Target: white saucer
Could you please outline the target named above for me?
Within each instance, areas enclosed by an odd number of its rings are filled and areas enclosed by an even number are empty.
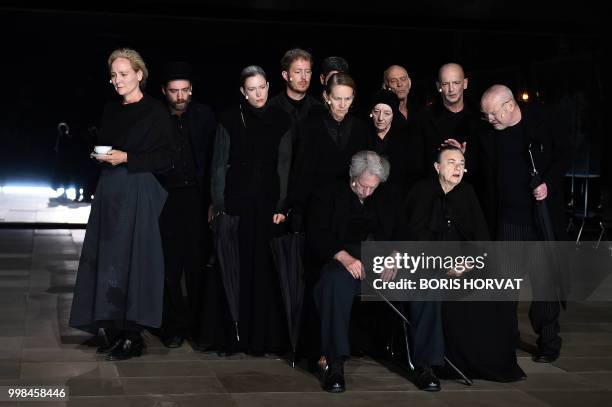
[[[94,153],[90,153],[90,157],[96,158],[98,157],[102,157],[110,155],[108,154],[100,154],[93,152]]]

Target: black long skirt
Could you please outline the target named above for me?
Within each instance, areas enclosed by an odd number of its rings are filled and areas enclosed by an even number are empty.
[[[164,280],[164,261],[158,220],[168,194],[151,173],[129,173],[125,166],[112,168],[104,168],[101,173],[91,210],[78,269],[69,324],[73,327],[95,334],[99,327],[110,324],[119,329],[127,329],[134,326],[157,327],[161,326]]]
[[[511,382],[520,380],[526,376],[517,363],[516,352],[516,344],[517,340],[516,331],[517,322],[516,303],[512,302],[478,302],[456,301],[443,303],[442,311],[444,331],[445,349],[447,358],[468,376],[473,379],[481,379],[502,382]],[[450,370],[445,369],[446,375],[453,375]]]

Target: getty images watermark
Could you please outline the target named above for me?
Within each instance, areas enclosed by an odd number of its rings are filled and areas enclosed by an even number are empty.
[[[361,257],[367,279],[361,286],[364,300],[425,301],[516,301],[521,300],[558,301],[612,301],[612,260],[606,252],[583,249],[577,250],[574,242],[545,242],[541,241],[517,242],[362,242]]]
[[[475,272],[485,269],[487,253],[477,256],[453,256],[427,255],[423,252],[419,255],[411,255],[406,252],[402,253],[396,252],[388,256],[374,256],[372,270],[377,275],[372,283],[374,289],[381,290],[481,290],[520,290],[524,278],[458,278],[467,272]],[[381,276],[385,270],[403,271],[414,274],[420,271],[446,271],[447,276],[456,278],[422,277],[417,280],[408,278],[392,279],[386,280]]]

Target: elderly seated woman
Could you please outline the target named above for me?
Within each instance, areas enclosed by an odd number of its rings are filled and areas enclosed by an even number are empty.
[[[361,290],[361,282],[365,276],[360,254],[361,242],[367,240],[392,240],[399,206],[395,195],[387,188],[379,186],[388,179],[390,167],[388,161],[372,151],[360,151],[352,157],[350,168],[350,180],[333,183],[315,193],[312,201],[311,216],[307,225],[307,242],[324,263],[319,280],[314,289],[314,300],[321,319],[321,346],[322,354],[327,362],[323,377],[323,388],[330,392],[342,392],[345,388],[343,372],[343,363],[350,354],[349,329],[353,299]]]

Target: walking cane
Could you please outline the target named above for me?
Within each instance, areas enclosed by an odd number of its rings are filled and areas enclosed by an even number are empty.
[[[415,369],[411,359],[410,352],[409,344],[408,327],[410,324],[409,320],[405,317],[401,311],[393,304],[378,290],[374,289],[376,295],[380,298],[400,317],[403,322],[404,333],[405,337],[406,347],[408,362],[411,372]],[[463,379],[465,385],[469,386],[473,386],[473,381],[470,379],[458,368],[445,356],[444,357],[445,362]]]

